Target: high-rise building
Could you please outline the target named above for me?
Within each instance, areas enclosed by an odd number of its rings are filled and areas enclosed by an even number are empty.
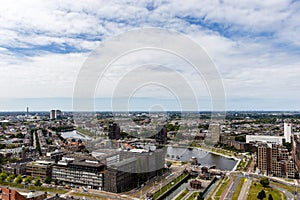
[[[120,139],[120,127],[117,123],[113,123],[109,125],[109,139],[116,140]]]
[[[208,145],[209,144],[213,145],[219,143],[220,139],[220,124],[216,123],[211,123],[213,124],[210,124],[208,129],[208,133],[205,137],[205,141]]]
[[[259,143],[257,149],[257,166],[261,173],[263,174],[276,176],[281,177],[285,177],[294,178],[295,176],[295,168],[294,163],[290,157],[289,154],[288,150],[280,145],[273,143]]]
[[[29,116],[29,107],[27,107],[26,110],[26,118],[30,117]]]
[[[284,123],[284,134],[285,142],[287,142],[291,143],[292,129],[292,124],[290,123]]]
[[[262,144],[257,147],[257,166],[261,173],[267,173],[267,148],[268,148],[267,144]]]
[[[163,126],[160,130],[156,135],[156,139],[155,137],[157,143],[162,144],[167,144],[167,130],[166,126]]]
[[[61,110],[50,110],[50,119],[57,119],[61,118],[62,113]]]

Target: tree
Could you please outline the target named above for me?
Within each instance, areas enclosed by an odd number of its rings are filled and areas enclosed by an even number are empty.
[[[24,180],[25,183],[31,183],[32,181],[32,180],[31,176],[26,176],[26,178]]]
[[[21,183],[22,183],[23,180],[21,175],[20,174],[16,177],[16,181],[15,179],[16,183],[20,184]]]
[[[172,164],[172,162],[171,161],[167,161],[166,164],[168,168],[170,168]]]
[[[15,179],[15,175],[13,174],[12,174],[8,176],[6,180],[9,182],[11,182]]]
[[[2,182],[6,180],[7,176],[8,175],[4,172],[0,173],[0,181]]]
[[[287,142],[283,143],[283,146],[287,149],[288,149],[289,152],[293,151],[292,150],[292,144]]]
[[[44,182],[47,184],[50,184],[51,182],[51,178],[47,176],[46,177]]]
[[[55,185],[58,185],[59,183],[58,179],[55,179],[54,182]]]
[[[263,200],[266,196],[265,192],[266,191],[262,190],[258,193],[257,197],[258,199]]]
[[[273,200],[272,194],[269,194],[268,199],[269,200]]]
[[[243,142],[247,142],[246,141],[245,135],[237,135],[239,136],[235,136],[235,141]]]
[[[268,178],[264,177],[260,179],[260,183],[261,183],[263,187],[267,187],[269,185],[269,181]]]
[[[34,184],[36,186],[41,186],[42,185],[41,180],[38,176],[37,178],[36,176]]]

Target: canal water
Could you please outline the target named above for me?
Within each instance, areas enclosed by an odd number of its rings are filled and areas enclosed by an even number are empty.
[[[233,169],[237,162],[236,160],[219,155],[214,154],[204,150],[195,148],[191,149],[186,148],[174,147],[168,147],[167,150],[166,158],[172,160],[182,161],[187,162],[193,157],[196,157],[199,163],[203,166],[210,166],[215,165],[217,169],[225,170],[229,171]]]

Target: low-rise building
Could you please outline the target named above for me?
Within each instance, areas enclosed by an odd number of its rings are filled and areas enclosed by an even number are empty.
[[[26,174],[33,177],[39,177],[44,180],[48,177],[51,178],[52,176],[52,166],[54,163],[54,161],[48,161],[40,160],[38,161],[27,163],[26,168]]]
[[[28,159],[22,159],[19,161],[13,163],[9,163],[2,166],[2,170],[7,173],[9,174],[13,174],[15,175],[19,174],[24,175],[26,174],[26,167],[27,163],[32,162],[32,159],[30,158],[26,158]]]
[[[43,192],[21,192],[11,189],[7,187],[8,188],[4,187],[1,188],[2,192],[2,196],[1,199],[4,200],[43,200],[47,198],[47,193]]]

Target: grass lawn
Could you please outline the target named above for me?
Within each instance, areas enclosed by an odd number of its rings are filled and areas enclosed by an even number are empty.
[[[24,186],[25,185],[11,182],[0,182],[0,185],[5,186],[13,187],[23,189],[32,190],[48,192],[56,193],[60,194],[64,194],[68,192],[67,190],[63,189],[53,188],[41,186],[34,186],[32,185],[24,187]]]
[[[266,188],[262,187],[262,185],[258,182],[253,181],[250,188],[247,200],[252,200],[257,199],[257,196],[259,192],[263,189],[265,192],[267,197],[266,199],[268,198],[269,194],[272,194],[273,199],[276,200],[286,200],[286,199],[285,195],[281,192],[277,190],[270,188]],[[255,184],[256,182],[256,186]]]
[[[189,196],[187,200],[194,200],[199,194],[199,192],[193,192],[195,193],[191,193],[193,194]]]
[[[188,190],[187,189],[183,190],[180,194],[180,196],[179,194],[175,200],[179,200],[183,198],[188,192]]]
[[[80,197],[84,197],[91,198],[97,200],[108,200],[109,198],[100,197],[96,195],[94,195],[90,193],[83,193],[85,194],[81,193],[75,192],[69,195],[70,196]]]
[[[217,188],[218,190],[218,188],[222,182],[223,178],[221,179],[219,179],[213,190],[213,191],[210,192],[210,197],[209,195],[208,200],[212,200],[212,196],[214,193]]]
[[[244,183],[246,179],[245,178],[241,178],[239,181],[238,186],[237,184],[236,190],[233,195],[232,199],[235,200],[239,199],[238,198]]]
[[[227,187],[229,187],[228,183],[229,184],[230,183],[230,179],[228,177],[222,184],[219,189],[216,193],[215,198],[215,200],[219,200],[221,196]],[[234,177],[233,180],[234,181],[236,177]]]
[[[297,191],[299,194],[300,190],[299,188],[294,188],[296,187],[288,186],[280,183],[272,182],[271,180],[270,185],[272,186],[273,185],[279,187],[288,191],[291,193],[293,193],[293,191]]]

